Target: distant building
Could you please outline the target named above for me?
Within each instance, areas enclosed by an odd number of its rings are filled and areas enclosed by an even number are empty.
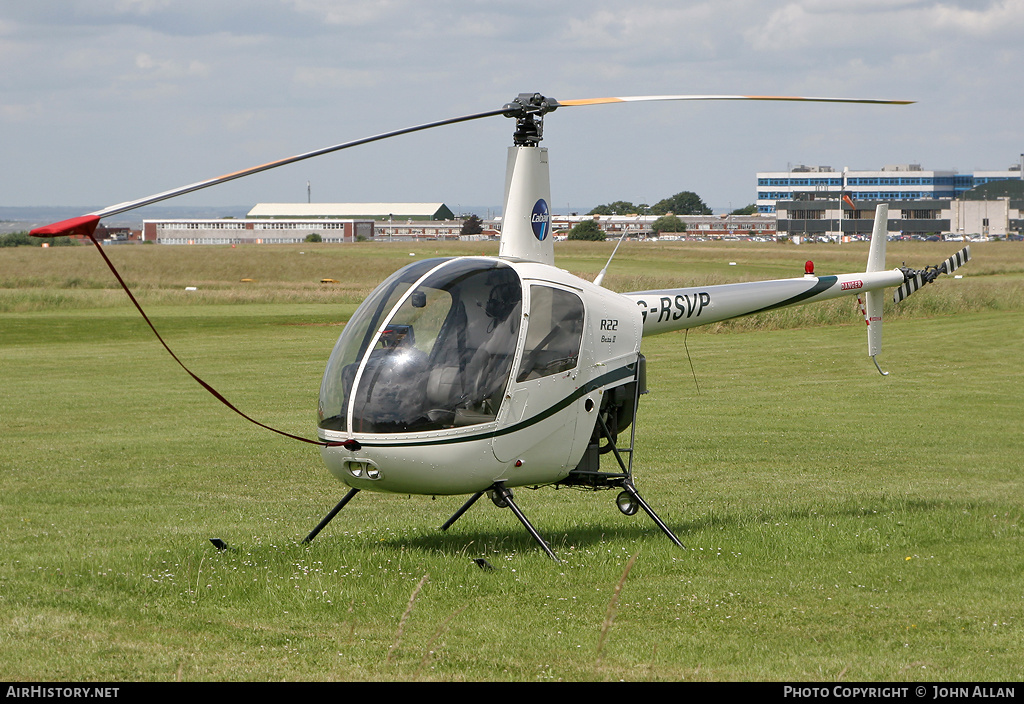
[[[993,182],[1012,180],[1020,181],[1022,177],[1021,163],[1002,171],[980,171],[962,174],[955,171],[927,171],[917,164],[887,165],[876,171],[835,170],[830,166],[797,166],[785,172],[757,172],[757,205],[759,213],[774,213],[778,201],[815,200],[821,198],[837,199],[843,193],[856,202],[952,200],[979,186]]]
[[[998,215],[998,204],[993,211],[989,209],[995,203],[1005,201],[1007,212],[1007,224],[1008,236],[1019,239],[1024,235],[1024,180],[1006,180],[1002,181],[993,181],[977,187],[966,193],[959,199],[965,206],[968,202],[983,201],[987,205],[975,206],[966,206],[975,208],[976,216],[982,219],[983,228],[985,219],[992,221],[991,215]],[[966,217],[961,221],[966,223]]]
[[[887,230],[890,235],[984,238],[1019,237],[1024,230],[1024,182],[1019,180],[987,184],[967,192],[955,199],[883,200],[854,200],[854,207],[837,197],[778,201],[775,206],[779,235],[844,239],[869,236],[872,230],[876,205],[887,202],[889,210]]]
[[[93,234],[96,239],[106,244],[119,243],[133,243],[141,241],[141,231],[137,230],[133,230],[129,227],[123,226],[110,226],[100,223],[97,226]],[[77,234],[74,238],[88,241],[87,237]]]
[[[245,219],[172,219],[143,221],[143,240],[165,244],[290,244],[304,242],[309,235],[318,235],[324,243],[340,243],[375,238],[408,239],[458,236],[461,225],[444,203],[260,203],[251,209]]]
[[[172,245],[217,244],[289,244],[305,242],[307,235],[318,234],[323,242],[340,243],[373,238],[375,223],[371,220],[339,219],[327,220],[287,218],[261,219],[227,219],[182,219],[144,220],[142,234],[143,241]]]
[[[674,237],[681,239],[697,237],[716,238],[758,236],[774,237],[776,228],[775,216],[769,215],[684,215],[678,217],[686,224],[687,230],[681,233],[668,233],[661,238]],[[620,238],[624,233],[627,237],[642,238],[654,236],[652,225],[661,216],[655,215],[571,215],[552,215],[552,229],[557,238],[566,234],[570,229],[583,220],[595,220],[602,231],[610,238]]]

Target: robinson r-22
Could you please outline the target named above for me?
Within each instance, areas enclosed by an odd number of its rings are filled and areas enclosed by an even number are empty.
[[[499,507],[509,507],[549,557],[558,558],[513,500],[513,487],[550,485],[619,490],[616,505],[627,516],[643,509],[675,544],[683,544],[639,494],[633,481],[635,422],[639,397],[646,391],[645,360],[640,348],[643,336],[702,325],[777,308],[857,295],[868,329],[868,353],[875,361],[881,347],[883,289],[894,286],[897,303],[942,273],[950,273],[970,257],[967,247],[935,267],[885,269],[886,206],[878,206],[865,272],[817,277],[811,270],[799,278],[617,294],[601,285],[603,274],[591,283],[554,266],[547,148],[540,147],[544,117],[559,108],[612,103],[672,100],[761,100],[901,104],[908,101],[722,95],[654,96],[558,101],[528,92],[498,109],[402,129],[301,154],[143,198],[34,230],[31,234],[44,237],[78,234],[89,236],[146,321],[152,325],[92,234],[100,219],[214,185],[317,156],[421,130],[494,116],[512,117],[517,123],[508,156],[499,256],[445,257],[416,261],[391,275],[360,305],[343,330],[328,361],[320,389],[316,441],[269,429],[319,446],[328,470],[350,490],[305,539],[310,542],[360,490],[428,495],[469,495],[467,502],[441,527],[446,530],[485,493]],[[619,471],[602,471],[600,457],[611,452]],[[249,418],[186,368],[192,377],[239,414]]]

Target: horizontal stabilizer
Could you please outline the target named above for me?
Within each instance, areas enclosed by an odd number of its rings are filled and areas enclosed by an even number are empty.
[[[948,274],[954,271],[970,260],[970,247],[967,246],[936,266],[930,266],[920,271],[910,269],[902,266],[900,270],[904,273],[905,282],[894,291],[894,302],[898,303],[905,299],[925,285],[932,282],[941,274]]]

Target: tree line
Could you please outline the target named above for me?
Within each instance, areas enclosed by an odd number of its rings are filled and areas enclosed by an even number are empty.
[[[44,238],[31,237],[27,231],[21,231],[0,235],[0,248],[5,247],[28,246],[40,246],[45,242],[50,244],[50,246],[70,246],[82,244],[68,237]]]
[[[711,215],[712,211],[697,194],[691,191],[683,191],[661,200],[652,206],[644,203],[635,205],[627,201],[616,201],[593,208],[587,215],[619,216],[634,215],[660,215],[652,224],[651,229],[657,233],[668,232],[677,233],[686,231],[686,224],[677,216],[686,215]],[[595,221],[583,221],[572,228],[567,238],[577,240],[605,240],[605,235]],[[733,211],[732,215],[742,215],[756,213],[756,205],[752,204]]]
[[[597,206],[587,214],[594,215],[666,215],[670,213],[677,215],[711,215],[712,211],[697,194],[691,191],[682,191],[670,197],[661,200],[652,206],[643,203],[636,205],[627,201],[615,201],[611,203]]]

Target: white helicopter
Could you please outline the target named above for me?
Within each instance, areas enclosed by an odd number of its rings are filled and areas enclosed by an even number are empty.
[[[419,125],[302,154],[122,204],[31,231],[35,236],[88,235],[158,338],[158,334],[92,234],[100,219],[217,184],[320,155],[429,128],[500,115],[516,119],[513,147],[509,147],[501,239],[498,257],[444,257],[417,261],[394,273],[373,291],[348,321],[327,363],[319,395],[317,442],[285,433],[248,418],[176,359],[194,379],[239,414],[274,432],[319,445],[328,470],[350,490],[305,539],[309,543],[360,490],[427,495],[470,495],[464,505],[441,527],[446,530],[486,493],[497,506],[510,508],[549,557],[559,559],[515,503],[513,487],[548,485],[620,490],[615,504],[627,516],[642,509],[678,547],[683,544],[639,494],[633,482],[633,450],[638,399],[646,390],[645,360],[640,347],[644,336],[702,325],[772,309],[857,294],[868,328],[868,351],[876,365],[881,346],[883,288],[896,287],[897,303],[942,273],[951,272],[969,259],[968,247],[936,267],[884,269],[887,207],[878,205],[865,272],[816,277],[811,266],[801,278],[617,294],[601,286],[602,273],[591,283],[554,266],[547,149],[541,147],[544,115],[561,107],[658,100],[772,100],[885,104],[907,104],[903,101],[771,96],[652,96],[559,101],[526,92],[500,109]],[[611,452],[617,471],[601,470],[601,456]],[[628,443],[619,439],[629,429]]]

